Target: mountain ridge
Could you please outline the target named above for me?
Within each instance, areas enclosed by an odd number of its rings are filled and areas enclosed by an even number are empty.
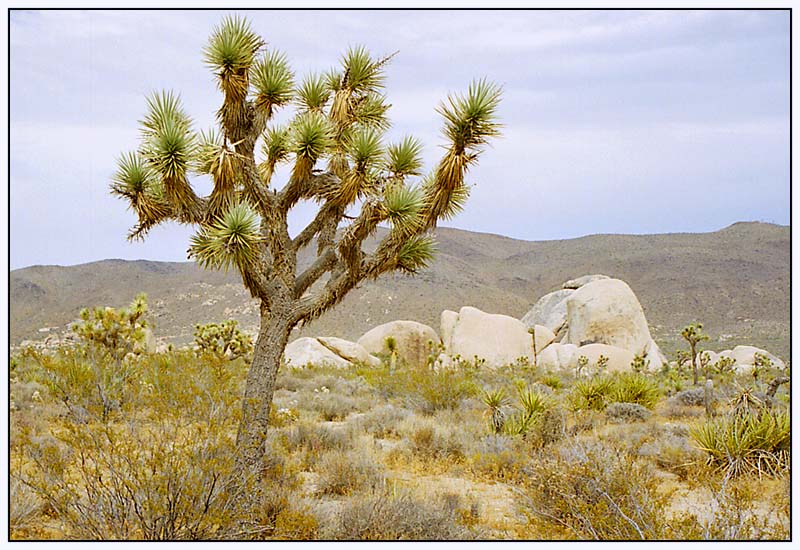
[[[740,343],[759,345],[787,359],[789,348],[789,273],[790,227],[761,222],[738,222],[716,231],[702,233],[626,234],[598,234],[568,239],[527,241],[501,235],[446,228],[436,230],[439,252],[431,267],[415,277],[392,275],[364,284],[349,294],[339,306],[308,326],[296,331],[296,335],[328,335],[355,339],[371,327],[394,319],[409,318],[437,327],[440,311],[471,305],[490,312],[522,317],[541,295],[561,287],[562,282],[585,274],[601,273],[627,281],[639,298],[656,338],[668,352],[680,344],[679,328],[693,320],[703,321],[712,337],[709,349],[721,349]],[[157,337],[180,344],[190,341],[194,324],[233,318],[252,332],[258,323],[258,307],[242,286],[238,274],[204,271],[191,262],[110,259],[69,266],[31,266],[10,271],[11,344],[65,331],[82,307],[101,305],[125,306],[137,292],[148,292]],[[313,250],[307,248],[298,260],[301,266],[311,261]],[[375,237],[366,247],[375,246]]]

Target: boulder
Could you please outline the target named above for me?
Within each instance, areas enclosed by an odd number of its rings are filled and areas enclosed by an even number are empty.
[[[450,310],[445,310],[441,312],[440,321],[440,327],[441,339],[444,349],[449,349],[453,332],[458,319],[458,313]]]
[[[610,279],[608,276],[600,274],[593,275],[587,275],[565,282],[562,286],[563,289],[578,289],[585,285],[599,280],[603,280]]]
[[[536,362],[537,368],[541,368],[547,370],[557,371],[569,368],[570,361],[578,348],[572,344],[552,343],[537,354]]]
[[[710,366],[715,364],[719,360],[720,356],[715,352],[708,350],[703,350],[697,353],[696,359],[696,363],[699,367],[701,364],[701,355],[706,354],[708,355],[709,359],[708,365]]]
[[[652,340],[642,307],[630,287],[622,280],[603,278],[583,285],[567,298],[567,320],[568,328],[565,341],[580,346],[588,344],[604,344],[627,350],[634,354],[643,354]]]
[[[440,342],[439,337],[432,327],[413,321],[398,320],[377,326],[365,333],[357,342],[361,346],[369,353],[375,355],[389,353],[385,340],[390,337],[394,338],[397,346],[398,358],[410,366],[418,367],[425,366],[431,349],[430,343],[437,347]]]
[[[148,327],[144,329],[144,351],[151,354],[153,353],[157,353],[158,347],[158,343],[156,338],[151,328]]]
[[[316,338],[303,337],[295,340],[287,345],[284,352],[284,357],[287,364],[293,367],[306,367],[310,365],[319,366],[329,366],[339,368],[345,368],[350,367],[351,363],[338,355],[319,342]]]
[[[581,372],[582,375],[592,375],[598,373],[597,367],[597,363],[601,355],[608,358],[608,362],[604,372],[612,373],[615,372],[626,372],[631,370],[631,364],[635,355],[628,350],[604,344],[589,344],[577,348],[568,363],[567,368],[574,370],[577,366],[578,360],[582,355],[588,358],[588,364]]]
[[[484,360],[487,367],[494,368],[515,363],[520,357],[532,362],[533,356],[532,338],[526,327],[520,320],[504,315],[486,313],[473,307],[466,306],[461,308],[450,341],[450,346],[444,351],[451,356],[460,355],[462,359],[470,360],[476,356]]]
[[[655,341],[651,339],[645,351],[645,358],[649,363],[648,372],[659,372],[665,364],[668,364],[668,359],[661,351]]]
[[[765,356],[771,361],[773,366],[781,370],[785,369],[785,365],[782,360],[765,350],[751,346],[740,346],[733,347],[733,350],[727,350],[719,353],[719,357],[729,357],[735,361],[735,366],[739,367],[744,366],[748,366],[752,367],[755,363],[755,355],[760,354]],[[737,371],[742,370],[737,367]]]
[[[318,337],[317,340],[324,346],[342,358],[352,363],[359,363],[374,367],[381,366],[381,360],[370,354],[359,344],[335,337]]]
[[[567,311],[566,300],[575,290],[559,290],[542,296],[528,313],[522,318],[522,322],[529,328],[537,325],[541,325],[546,327],[555,333],[559,332],[566,322],[567,316]]]
[[[536,325],[534,328],[534,334],[536,347],[536,351],[545,349],[549,345],[555,340],[555,334],[551,330],[544,326],[540,325]]]

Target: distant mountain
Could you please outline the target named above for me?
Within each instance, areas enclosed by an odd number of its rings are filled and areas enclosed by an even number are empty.
[[[337,308],[298,331],[298,335],[331,335],[354,340],[371,327],[395,319],[415,319],[438,329],[440,311],[471,305],[490,312],[522,317],[541,295],[559,288],[564,281],[586,274],[600,273],[625,280],[638,296],[657,341],[667,353],[679,346],[679,330],[687,323],[701,320],[712,337],[709,349],[725,349],[741,343],[757,345],[789,359],[790,229],[786,226],[741,221],[717,232],[646,235],[595,235],[566,240],[530,242],[488,234],[441,228],[437,232],[439,254],[431,267],[416,277],[397,275],[366,283],[349,294]],[[147,292],[157,337],[178,343],[190,342],[194,324],[232,318],[253,331],[258,324],[258,307],[242,286],[238,274],[204,271],[192,263],[108,260],[75,266],[34,266],[10,272],[11,345],[65,331],[83,306],[125,306],[138,292]],[[310,249],[299,263],[310,262]]]

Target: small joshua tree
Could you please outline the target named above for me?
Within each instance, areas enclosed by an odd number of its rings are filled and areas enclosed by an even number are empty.
[[[439,220],[451,217],[464,206],[469,189],[464,180],[490,138],[500,134],[496,116],[501,89],[486,80],[474,81],[465,96],[450,96],[438,109],[444,120],[445,147],[442,159],[428,175],[422,176],[421,143],[411,136],[386,146],[382,135],[389,126],[384,71],[391,57],[373,58],[365,48],[353,47],[341,58],[341,66],[322,74],[310,74],[298,83],[285,55],[267,46],[244,18],[228,17],[213,31],[203,56],[213,72],[223,96],[216,130],[196,133],[176,93],[164,92],[151,96],[141,124],[141,148],[121,157],[111,191],[128,200],[139,220],[128,237],[142,239],[152,227],[169,220],[198,227],[188,252],[204,268],[237,270],[250,294],[260,301],[260,328],[245,388],[241,421],[237,438],[237,459],[242,468],[257,468],[264,453],[270,407],[278,368],[292,329],[318,317],[341,301],[359,283],[395,271],[413,274],[427,266],[435,254],[431,233]],[[315,201],[320,207],[311,222],[293,237],[289,234],[288,213],[301,201]],[[214,185],[209,197],[197,196],[189,180],[191,174],[210,174]],[[277,109],[294,105],[295,115],[284,125],[268,125]],[[375,233],[380,223],[390,227],[371,253],[361,249],[365,240]],[[300,270],[297,253],[313,244],[317,254],[311,264]],[[278,164],[291,163],[288,179],[281,184],[273,181]]]
[[[681,335],[688,343],[690,347],[691,361],[693,376],[693,383],[696,387],[698,383],[697,352],[697,344],[702,341],[708,340],[709,336],[703,332],[703,327],[702,323],[693,323],[683,328]]]
[[[235,359],[239,357],[244,357],[251,353],[253,347],[251,337],[238,329],[238,322],[233,319],[219,323],[211,323],[204,325],[195,325],[194,341],[200,353],[211,353],[221,358]]]

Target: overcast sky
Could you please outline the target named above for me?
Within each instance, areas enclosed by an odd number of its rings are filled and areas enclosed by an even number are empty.
[[[411,132],[426,143],[426,168],[431,169],[441,153],[440,121],[434,107],[450,92],[465,90],[473,77],[487,77],[505,88],[500,112],[505,134],[483,156],[467,180],[475,186],[464,213],[444,225],[531,240],[568,238],[597,233],[711,232],[743,219],[789,224],[789,15],[787,11],[523,11],[519,12],[451,11],[243,11],[272,48],[285,51],[298,75],[331,68],[350,45],[363,44],[377,55],[400,51],[389,67],[387,86],[393,124],[388,140]],[[211,29],[226,12],[205,11],[13,12],[10,27],[10,147],[11,269],[36,264],[72,264],[108,258],[184,261],[191,229],[171,224],[153,230],[146,243],[128,243],[124,237],[136,219],[124,203],[108,194],[108,185],[118,154],[135,148],[147,93],[161,89],[177,90],[199,129],[210,128],[221,98],[201,53]],[[303,205],[292,219],[294,228],[310,217],[313,205]],[[199,191],[208,192],[208,182],[198,181]]]

